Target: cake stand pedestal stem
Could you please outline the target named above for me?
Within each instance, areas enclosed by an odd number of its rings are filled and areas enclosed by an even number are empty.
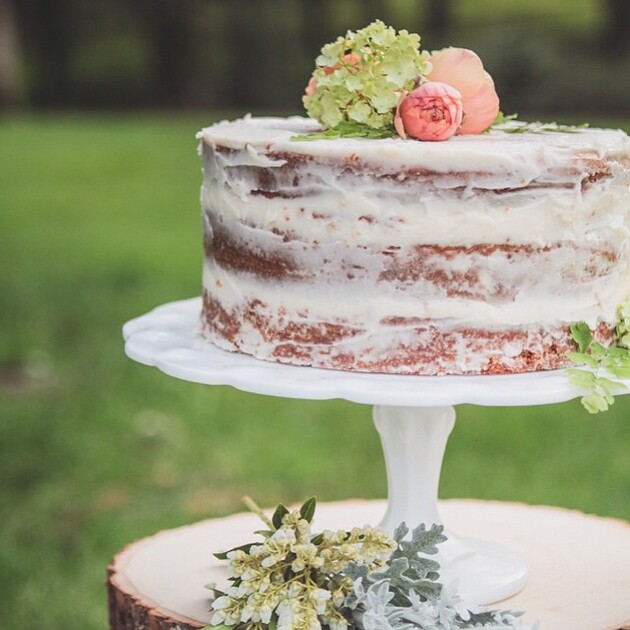
[[[421,523],[429,525],[442,522],[437,507],[439,481],[442,463],[447,441],[455,422],[455,410],[452,406],[436,407],[417,407],[375,406],[373,412],[374,422],[380,436],[385,459],[388,487],[388,505],[386,513],[380,526],[391,533],[403,521],[411,528]]]
[[[411,530],[423,523],[426,527],[442,523],[437,504],[440,473],[447,441],[455,423],[455,409],[451,406],[425,407],[375,406],[373,414],[376,427],[380,435],[385,459],[388,484],[388,507],[380,526],[391,533],[403,521]],[[516,554],[495,544],[476,539],[462,538],[447,530],[447,541],[441,545],[435,558],[440,564],[441,581],[448,586],[457,582],[459,594],[465,603],[471,605],[487,605],[509,597],[520,591],[526,583],[526,568],[522,559]]]

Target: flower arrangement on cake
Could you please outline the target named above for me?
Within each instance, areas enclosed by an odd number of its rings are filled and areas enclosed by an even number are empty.
[[[303,102],[308,115],[322,124],[324,130],[306,135],[296,136],[298,140],[347,137],[385,138],[395,136],[426,141],[444,141],[455,135],[478,134],[493,128],[512,133],[555,131],[570,131],[585,127],[515,121],[516,115],[505,116],[499,111],[500,104],[493,80],[476,53],[469,49],[449,47],[434,52],[420,51],[421,36],[404,30],[397,31],[378,20],[355,32],[350,31],[323,47],[316,61],[316,66],[306,88]]]
[[[249,498],[245,501],[260,517],[267,528],[256,532],[263,539],[214,555],[229,561],[230,585],[224,592],[211,585],[216,597],[212,605],[213,615],[209,629],[220,630],[458,630],[471,628],[532,630],[536,628],[522,622],[519,614],[511,611],[470,609],[462,602],[453,586],[449,588],[439,582],[439,563],[429,557],[437,553],[437,546],[446,540],[442,526],[421,524],[412,531],[403,523],[390,535],[382,529],[366,526],[345,530],[313,532],[311,526],[317,502],[312,497],[295,511],[279,505],[270,519]]]
[[[488,128],[496,120],[499,110],[499,100],[491,77],[484,69],[480,58],[472,51],[460,48],[448,48],[434,53],[420,52],[420,35],[402,30],[398,32],[378,20],[365,28],[338,38],[335,42],[325,45],[316,60],[316,68],[307,86],[303,101],[308,115],[321,123],[327,130],[310,137],[389,137],[395,135],[429,141],[445,140],[454,135],[478,133]]]

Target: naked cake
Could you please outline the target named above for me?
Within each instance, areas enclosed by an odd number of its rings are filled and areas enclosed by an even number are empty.
[[[575,347],[568,328],[576,322],[585,322],[604,340],[613,333],[618,307],[630,294],[630,140],[621,130],[575,129],[545,133],[535,128],[510,128],[510,123],[483,133],[456,133],[463,123],[460,111],[452,136],[444,141],[408,140],[399,118],[416,105],[399,103],[386,123],[399,132],[385,137],[317,137],[323,122],[305,118],[245,118],[213,125],[198,133],[203,164],[202,208],[204,247],[202,334],[219,347],[273,361],[335,369],[404,374],[497,374],[552,369],[568,365],[566,353]],[[360,63],[346,56],[339,62],[355,73]],[[435,107],[427,120],[435,121]]]

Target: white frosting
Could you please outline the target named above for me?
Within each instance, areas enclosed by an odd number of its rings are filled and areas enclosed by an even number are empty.
[[[232,151],[204,151],[205,175],[201,206],[249,248],[286,255],[301,269],[318,271],[316,279],[274,282],[220,267],[208,259],[204,269],[204,285],[229,312],[252,300],[263,299],[274,324],[307,318],[311,322],[348,321],[375,336],[384,318],[407,317],[473,324],[490,329],[502,326],[559,325],[583,320],[594,326],[600,322],[615,322],[617,305],[630,295],[630,139],[621,131],[590,129],[569,133],[527,134],[492,133],[455,137],[445,142],[349,139],[293,141],[291,137],[317,129],[317,123],[301,118],[248,118],[233,122],[222,122],[201,131],[197,137],[209,148],[224,147]],[[449,295],[432,280],[379,282],[384,263],[373,262],[391,245],[401,255],[413,255],[415,245],[471,247],[479,244],[522,245],[531,248],[532,255],[509,256],[500,248],[490,255],[470,253],[429,257],[424,262],[451,280],[475,268],[476,295]],[[314,158],[298,166],[299,184],[285,174],[274,179],[276,197],[256,194],[258,184],[250,166],[273,170],[286,164],[287,153]],[[243,330],[245,347],[256,347],[259,356],[271,353],[254,331]],[[355,160],[373,174],[345,172],[342,165]],[[352,282],[339,269],[352,271]],[[591,182],[591,175],[606,175]],[[360,348],[360,337],[351,341]]]
[[[234,122],[222,122],[199,133],[204,142],[246,151],[233,154],[216,154],[213,170],[225,178],[204,188],[202,203],[207,207],[211,196],[218,211],[262,230],[285,229],[289,223],[295,232],[315,241],[332,234],[358,244],[381,243],[390,238],[397,243],[470,244],[481,243],[528,243],[540,245],[557,241],[599,240],[593,233],[602,226],[625,227],[628,212],[626,195],[619,195],[620,186],[630,187],[630,171],[613,161],[609,165],[615,176],[594,189],[582,191],[582,182],[588,174],[587,163],[579,164],[575,152],[606,160],[618,155],[630,155],[630,142],[623,132],[606,130],[581,130],[574,133],[532,134],[509,134],[498,132],[484,135],[455,137],[446,142],[431,143],[391,139],[379,140],[345,139],[293,142],[291,136],[317,127],[313,121],[300,118],[280,119],[250,118]],[[388,170],[423,168],[456,176],[403,184],[399,181],[349,177],[342,178],[327,166],[308,164],[308,180],[299,184],[317,194],[304,214],[304,199],[250,197],[252,186],[239,172],[231,173],[235,166],[280,166],[286,161],[268,159],[268,151],[300,153],[340,160],[359,153],[362,161],[386,166]],[[541,190],[527,188],[531,183],[553,186]],[[312,212],[329,218],[313,222]],[[360,221],[361,216],[375,217],[376,222]],[[514,189],[500,194],[483,192]],[[617,237],[628,238],[623,229]]]
[[[318,130],[319,126],[315,121],[299,117],[280,118],[246,117],[235,121],[223,121],[200,131],[196,137],[208,143],[238,149],[248,146],[257,153],[276,152],[287,152],[332,159],[342,159],[354,154],[366,163],[387,164],[392,170],[407,169],[423,169],[443,173],[487,173],[495,188],[524,185],[541,177],[546,181],[555,181],[558,170],[574,167],[575,153],[587,154],[596,159],[630,154],[630,140],[624,132],[617,130],[581,129],[571,133],[551,133],[543,134],[525,133],[511,134],[499,131],[476,135],[456,136],[444,142],[421,142],[396,138],[375,140],[358,138],[344,138],[329,140],[293,141],[292,137]],[[576,182],[580,174],[575,172]]]

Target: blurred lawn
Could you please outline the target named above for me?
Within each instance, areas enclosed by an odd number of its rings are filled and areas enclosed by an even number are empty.
[[[122,545],[153,532],[240,509],[240,496],[251,493],[262,505],[300,500],[314,493],[322,500],[385,496],[384,466],[369,407],[339,401],[313,402],[267,398],[220,387],[207,387],[181,382],[129,361],[123,353],[120,329],[125,321],[161,303],[199,294],[201,261],[198,198],[200,175],[194,132],[210,121],[209,117],[92,117],[66,116],[0,119],[0,489],[0,591],[3,595],[0,628],[103,629],[107,627],[103,582],[106,564]],[[552,406],[509,409],[458,408],[458,422],[448,446],[442,479],[441,497],[477,497],[557,505],[630,519],[630,397],[624,397],[605,415],[590,418],[576,402]]]

